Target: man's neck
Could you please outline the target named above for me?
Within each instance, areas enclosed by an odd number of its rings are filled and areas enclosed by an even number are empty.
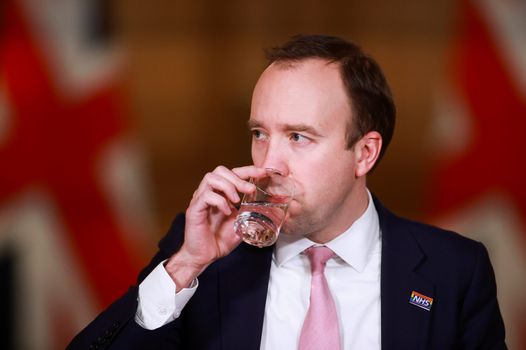
[[[306,237],[313,241],[320,244],[324,244],[336,238],[348,229],[359,218],[364,214],[369,204],[369,196],[368,191],[365,186],[360,186],[356,191],[355,195],[349,197],[349,199],[344,207],[344,210],[339,210],[331,220],[331,225],[328,226],[319,231],[314,232]]]

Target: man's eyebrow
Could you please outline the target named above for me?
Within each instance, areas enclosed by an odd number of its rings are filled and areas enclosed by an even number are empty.
[[[263,125],[261,123],[255,120],[251,119],[250,118],[247,122],[247,127],[250,129],[260,127]]]
[[[285,131],[306,132],[311,134],[314,136],[322,137],[323,135],[319,132],[313,127],[309,125],[299,123],[301,124],[280,124],[280,129]],[[247,121],[247,125],[249,129],[258,128],[264,127],[264,125],[260,122],[256,120],[250,119]]]
[[[320,136],[324,136],[318,132],[315,128],[309,125],[305,124],[283,124],[281,129],[288,131],[293,131],[306,132],[315,136],[322,137]]]

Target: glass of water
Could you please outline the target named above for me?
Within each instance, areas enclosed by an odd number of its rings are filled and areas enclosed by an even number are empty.
[[[276,170],[272,169],[267,169],[266,176],[259,178],[253,178],[249,181],[255,184],[256,188],[255,192],[249,194],[245,194],[241,202],[238,215],[234,224],[234,231],[247,243],[259,247],[264,247],[269,246],[275,243],[277,239],[288,209],[289,204],[293,197],[294,193],[294,185],[290,176],[284,176]]]

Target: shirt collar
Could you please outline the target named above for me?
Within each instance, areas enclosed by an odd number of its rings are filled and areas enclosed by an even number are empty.
[[[325,244],[329,248],[344,261],[359,272],[363,271],[380,238],[379,221],[377,212],[373,202],[371,194],[368,190],[368,206],[364,213],[345,231],[329,242]],[[280,235],[275,247],[274,256],[277,266],[281,266],[289,260],[316,243],[304,237],[298,238],[285,235]]]

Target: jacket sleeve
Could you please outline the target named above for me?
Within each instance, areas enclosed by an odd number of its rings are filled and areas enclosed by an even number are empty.
[[[160,262],[166,259],[179,249],[183,242],[184,236],[184,215],[177,215],[168,233],[159,243],[159,250],[146,267],[140,273],[137,280],[137,284],[129,288],[127,292],[100,314],[89,324],[72,340],[66,349],[143,349],[150,348],[161,349],[165,348],[176,349],[180,343],[180,331],[181,323],[179,319],[155,330],[144,329],[135,323],[134,317],[137,309],[138,285]]]
[[[461,306],[461,349],[507,349],[505,342],[505,331],[504,324],[499,309],[494,272],[486,249],[481,243],[478,243],[477,257],[469,285],[465,295],[465,298]]]

